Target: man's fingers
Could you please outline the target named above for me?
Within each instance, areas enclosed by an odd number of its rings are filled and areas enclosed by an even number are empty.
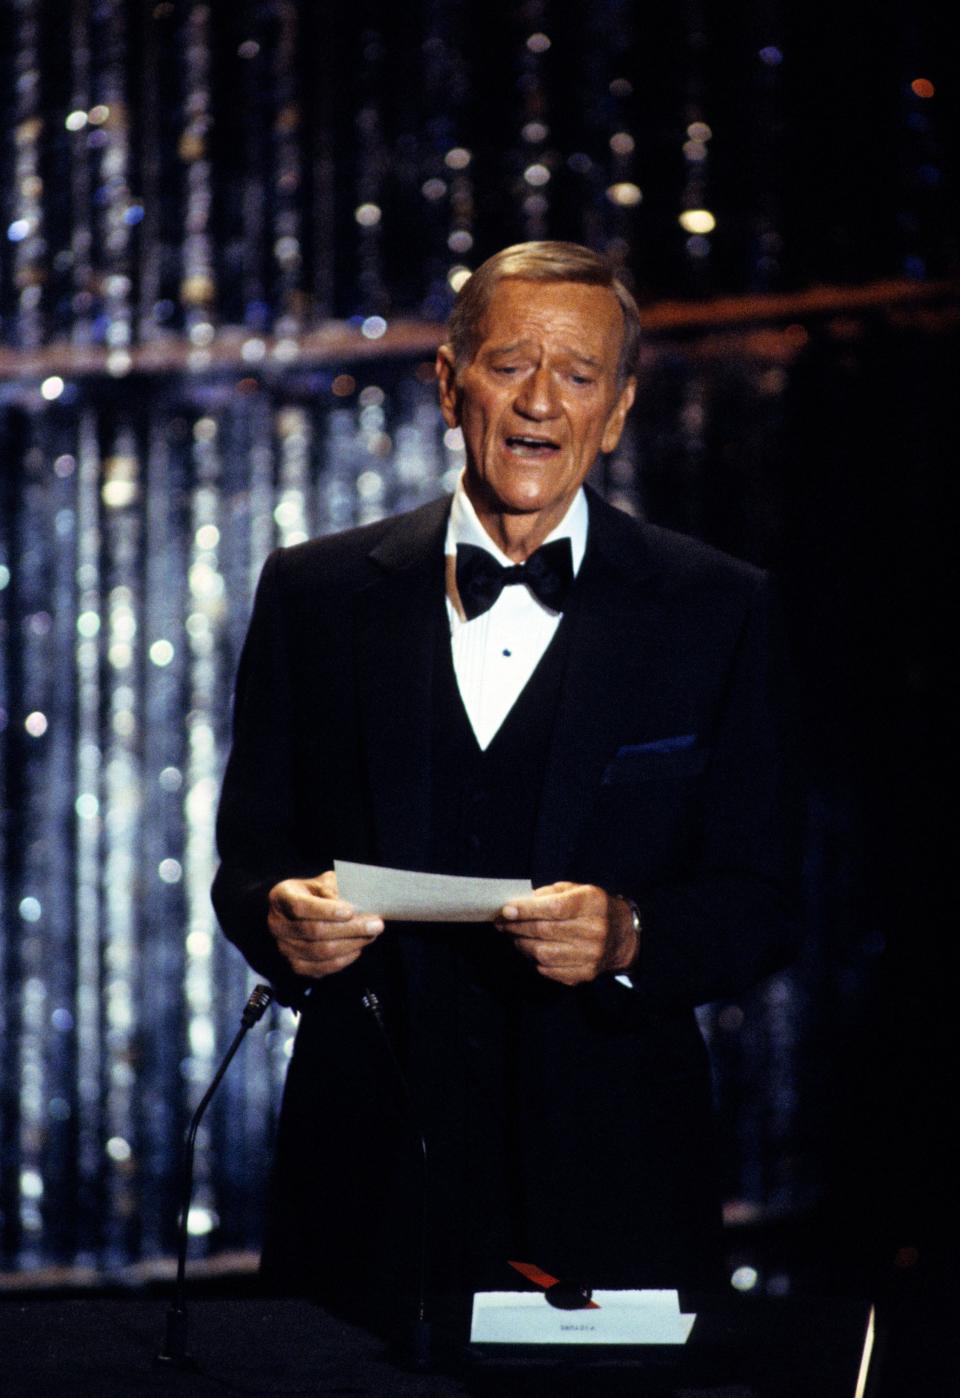
[[[558,921],[520,920],[497,922],[497,927],[511,936],[518,942],[525,939],[534,940],[546,940],[555,941],[563,938],[563,927]]]
[[[540,974],[568,985],[594,980],[605,971],[627,969],[635,959],[639,943],[630,907],[624,900],[612,898],[598,886],[557,883],[538,890],[529,898],[512,900],[503,907],[495,923],[499,930],[511,936],[520,952],[534,963]]]
[[[334,953],[332,946],[328,946],[320,956],[314,948],[311,954],[299,954],[293,950],[286,954],[287,962],[296,973],[316,979],[336,973],[354,962],[360,957],[363,947],[357,943],[341,944],[342,949]]]
[[[572,986],[594,980],[597,974],[597,964],[594,958],[584,956],[583,948],[561,943],[555,943],[517,938],[518,951],[531,962],[539,975],[546,979],[568,986]]]
[[[585,954],[583,946],[564,942],[523,937],[516,937],[516,946],[526,956],[544,966],[557,967],[569,967],[585,964],[589,959]]]
[[[588,886],[577,885],[570,883],[556,883],[537,890],[529,897],[512,900],[501,909],[501,920],[509,922],[521,922],[546,920],[561,921],[601,913],[604,906],[599,900],[605,898],[601,891]]]
[[[558,895],[533,899],[517,900],[504,906],[501,912],[501,918],[508,922],[525,922],[548,920],[566,920],[570,915],[568,907]]]
[[[508,920],[504,918],[496,923],[497,928],[518,940],[525,938],[538,941],[561,943],[566,942],[573,943],[603,939],[604,931],[602,924],[567,918],[527,920],[520,919]]]
[[[384,931],[384,922],[380,916],[358,913],[353,905],[339,898],[334,871],[326,871],[313,879],[286,879],[273,887],[269,893],[268,927],[282,956],[297,974],[319,978],[343,969],[357,959],[367,945]]]
[[[359,955],[371,938],[355,938],[331,940],[324,939],[317,941],[296,943],[294,954],[305,960],[321,963],[335,961],[343,957]]]
[[[378,924],[374,930],[382,930],[382,920],[368,914],[359,914],[352,904],[339,898],[336,877],[331,870],[315,878],[283,880],[271,889],[269,897],[270,916],[293,922],[319,923],[323,922],[346,923],[358,918],[370,926],[374,923]]]
[[[558,883],[539,889],[529,898],[512,900],[503,909],[497,923],[498,928],[512,937],[519,952],[533,963],[538,973],[545,978],[570,986],[595,979],[601,968],[608,932],[608,899],[604,891],[593,886]]]
[[[271,910],[290,920],[323,921],[346,921],[354,917],[356,910],[352,905],[344,901],[316,895],[307,891],[305,885],[293,886],[284,883],[271,891],[270,900]]]
[[[275,937],[280,939],[308,943],[350,941],[369,942],[384,930],[383,920],[377,917],[352,916],[344,920],[315,917],[292,919],[282,915],[271,914],[268,920]]]
[[[377,918],[362,922],[339,925],[328,923],[285,923],[271,926],[279,951],[296,973],[316,978],[332,974],[355,961],[383,929],[383,922]]]
[[[320,875],[303,881],[304,885],[310,892],[322,897],[336,899],[340,896],[336,874],[333,870],[328,870]]]

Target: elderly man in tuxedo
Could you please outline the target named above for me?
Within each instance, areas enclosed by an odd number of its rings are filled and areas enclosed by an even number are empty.
[[[418,1257],[425,1256],[428,1291],[441,1296],[513,1285],[510,1258],[598,1286],[705,1284],[719,1256],[717,1189],[712,1166],[708,1067],[694,1006],[742,990],[783,962],[793,941],[791,828],[779,643],[765,575],[697,542],[634,520],[607,505],[583,483],[600,453],[614,450],[635,397],[638,315],[631,295],[599,256],[576,244],[541,242],[510,247],[487,261],[461,289],[436,365],[443,419],[463,432],[467,465],[454,495],[399,517],[273,553],[264,568],[237,684],[234,742],[221,799],[215,904],[225,932],[301,1014],[281,1115],[263,1266],[271,1284],[387,1311],[417,1285]],[[510,901],[491,924],[395,924],[338,896],[335,858],[436,872],[533,878],[534,894]],[[389,1045],[362,1002],[371,989],[380,1003]]]

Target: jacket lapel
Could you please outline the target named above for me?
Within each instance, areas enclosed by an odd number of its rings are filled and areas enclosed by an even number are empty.
[[[376,579],[357,599],[357,659],[365,741],[364,756],[372,810],[376,860],[390,867],[421,869],[430,846],[431,734],[433,682],[437,636],[440,632],[438,609],[444,604],[443,544],[450,499],[441,499],[398,521],[369,555]]]
[[[644,715],[656,708],[657,675],[663,676],[662,652],[670,646],[669,623],[656,588],[656,568],[649,556],[642,529],[591,493],[588,548],[566,618],[571,628],[567,662],[559,696],[534,842],[534,886],[560,879],[590,879],[590,852],[578,850],[580,836],[595,805],[605,767],[623,738],[625,723],[639,729],[627,737],[639,737]]]

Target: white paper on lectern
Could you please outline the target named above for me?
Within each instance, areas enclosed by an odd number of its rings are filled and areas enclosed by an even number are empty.
[[[691,1332],[696,1316],[681,1313],[676,1290],[611,1290],[592,1293],[597,1309],[560,1310],[550,1305],[542,1292],[481,1292],[474,1295],[471,1334],[471,1343],[516,1344],[634,1344],[684,1344]]]
[[[426,922],[490,922],[496,918],[504,904],[515,898],[528,896],[533,892],[530,880],[482,878],[432,874],[337,860],[334,865],[340,897],[364,912],[381,916],[387,920]]]

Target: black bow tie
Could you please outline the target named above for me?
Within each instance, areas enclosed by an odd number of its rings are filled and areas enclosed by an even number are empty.
[[[553,611],[560,612],[573,581],[572,551],[569,538],[561,538],[539,548],[522,564],[504,568],[485,548],[467,544],[457,544],[456,575],[457,588],[466,619],[471,620],[487,611],[497,600],[505,585],[524,583],[543,605]]]

